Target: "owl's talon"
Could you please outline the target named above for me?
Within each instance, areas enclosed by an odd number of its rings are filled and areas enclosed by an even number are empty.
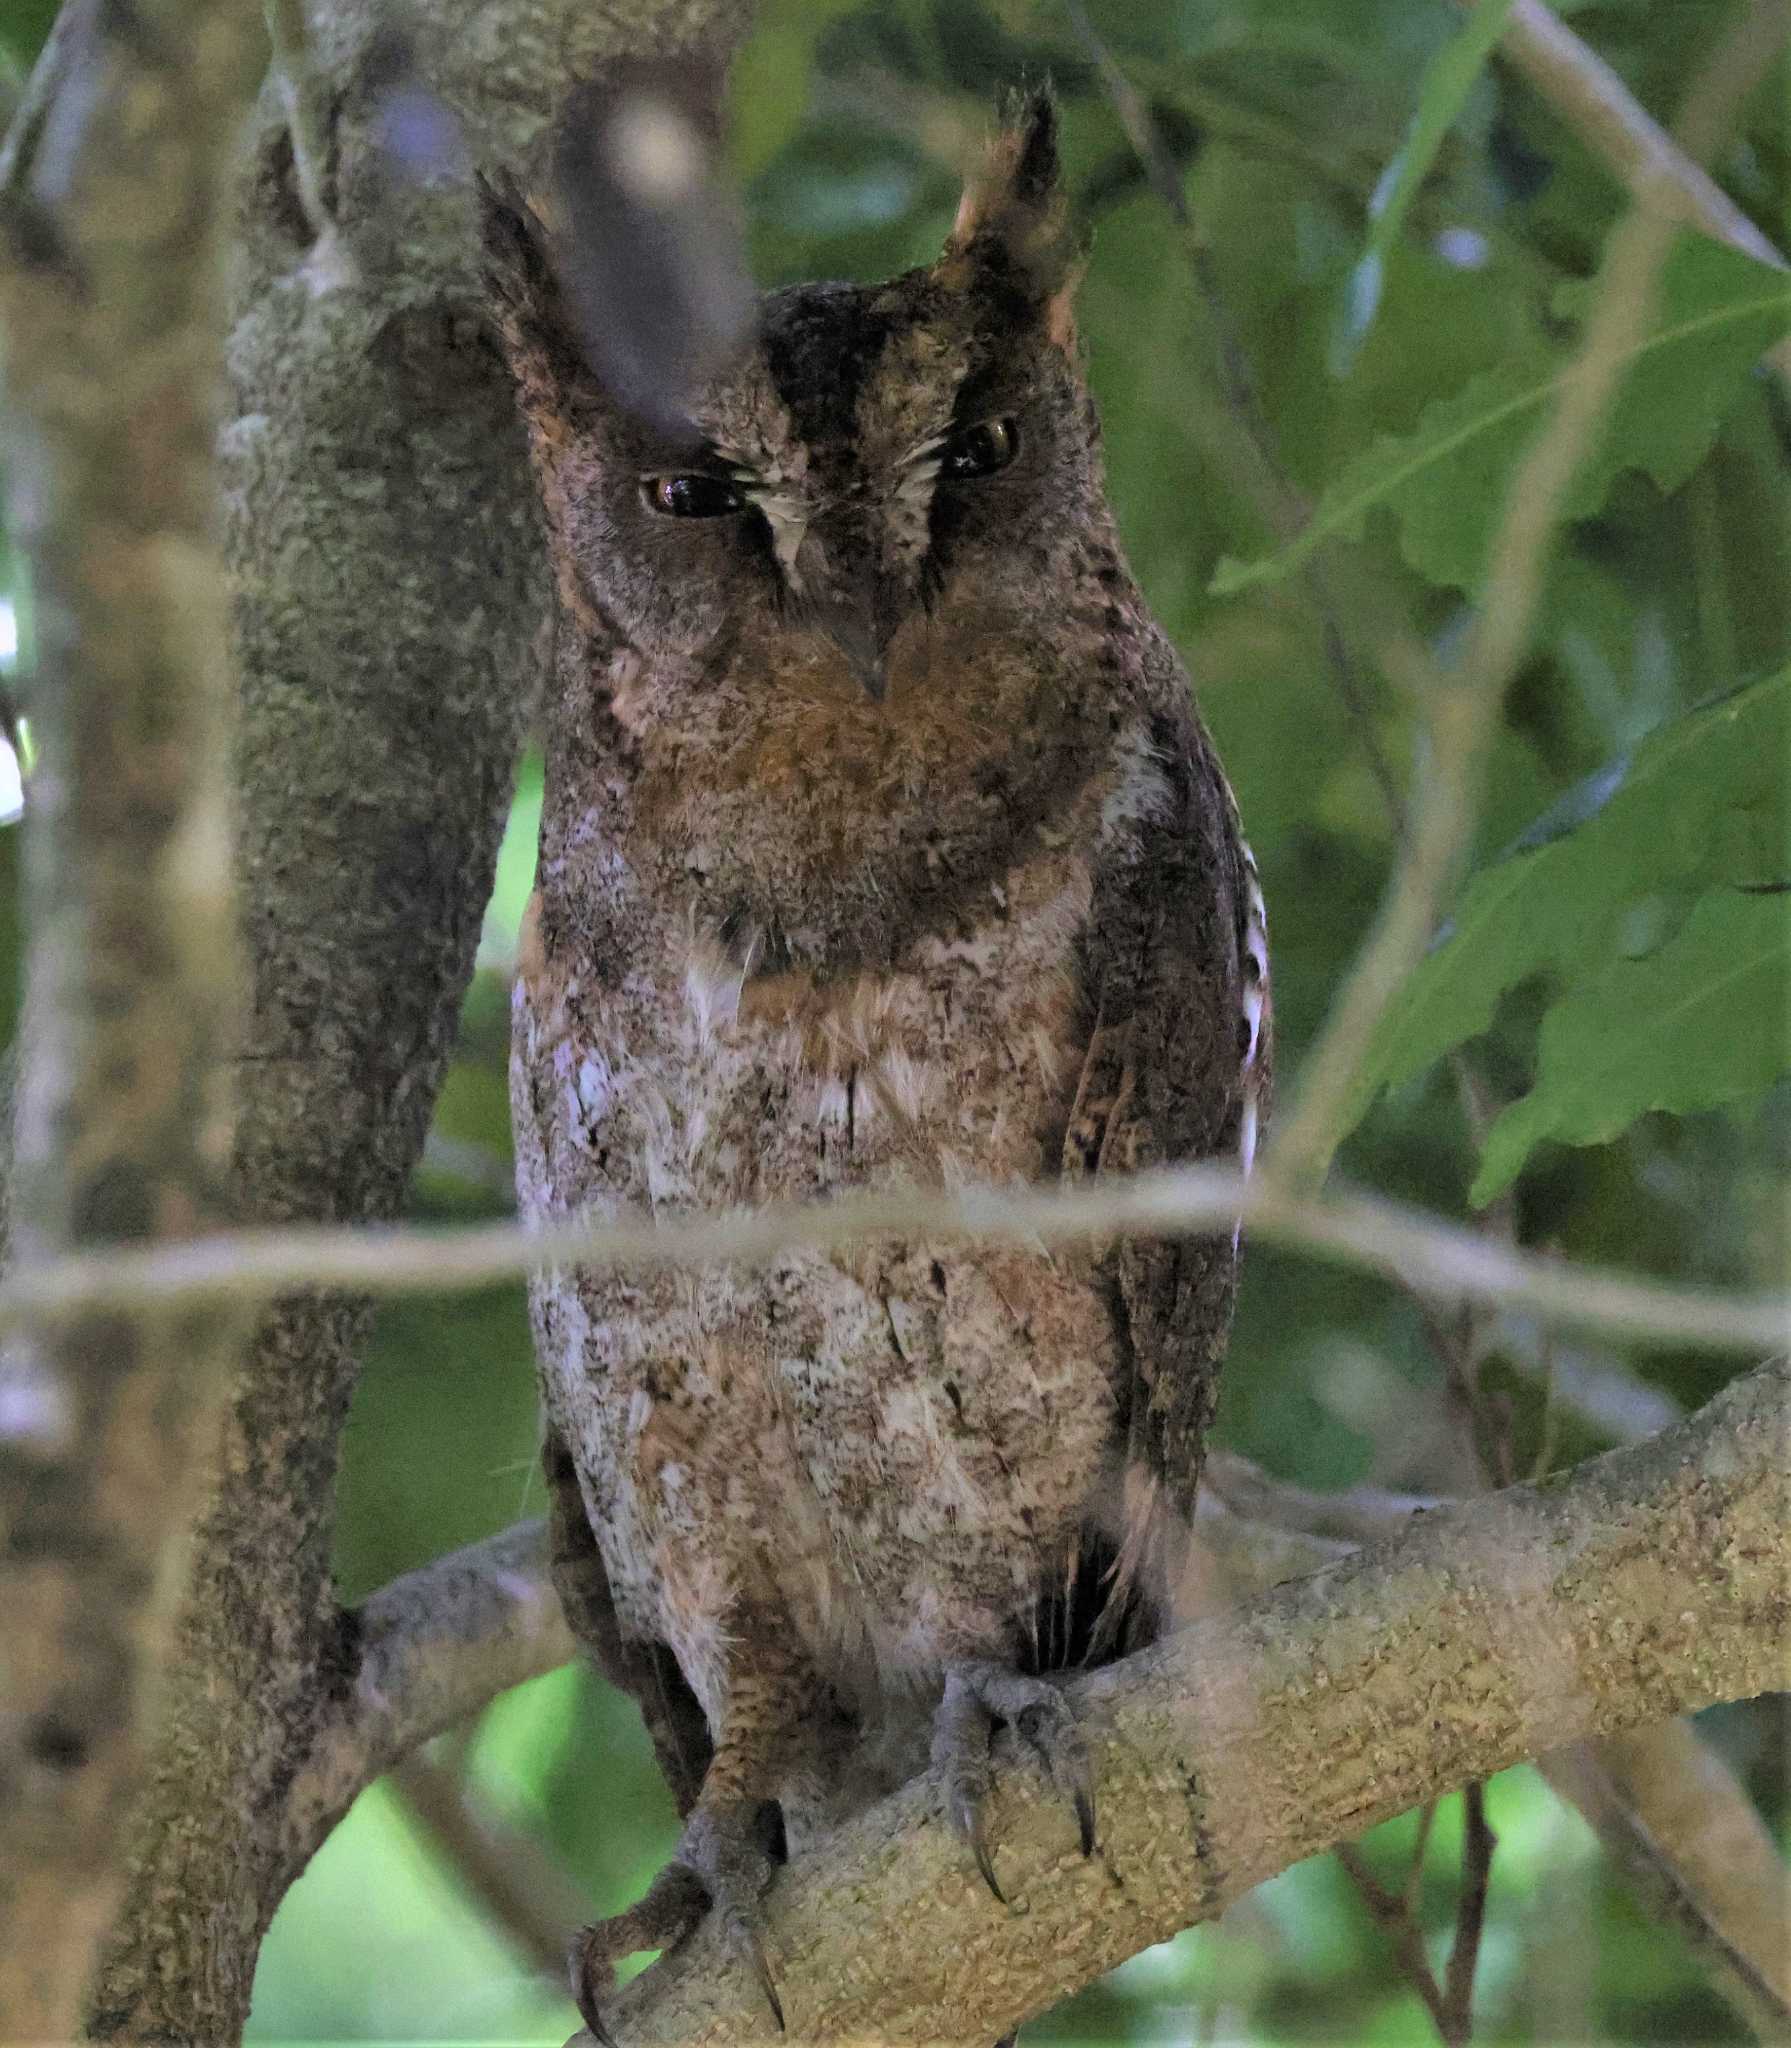
[[[775,1876],[776,1862],[763,1835],[758,1802],[706,1808],[699,1806],[687,1824],[677,1852],[679,1864],[694,1873],[709,1899],[729,1943],[761,1989],[780,2033],[787,2030],[784,2012],[767,1957],[755,1924],[761,1898]]]
[[[1074,1810],[1083,1856],[1092,1855],[1097,1837],[1092,1766],[1072,1709],[1059,1688],[1048,1680],[1024,1676],[989,1660],[968,1660],[950,1667],[934,1725],[932,1762],[946,1774],[949,1810],[954,1823],[969,1844],[980,1874],[999,1903],[1008,1904],[995,1875],[983,1821],[983,1803],[991,1782],[988,1745],[992,1722],[1006,1720],[1042,1763],[1057,1790]]]
[[[954,1811],[954,1819],[969,1842],[979,1872],[996,1902],[1004,1907],[1009,1903],[998,1881],[988,1847],[982,1807],[979,1802],[964,1809]]]
[[[788,2032],[783,2008],[760,1938],[749,1928],[743,1927],[738,1930],[736,1938],[742,1941],[748,1963],[770,2008],[779,2033]]]
[[[1017,1731],[1043,1763],[1059,1793],[1071,1802],[1078,1824],[1082,1856],[1092,1855],[1096,1838],[1093,1775],[1086,1744],[1067,1701],[1054,1686],[1047,1699],[1043,1697],[1020,1711],[1015,1721]]]
[[[762,1944],[753,1924],[760,1899],[775,1872],[775,1863],[756,1828],[757,1806],[697,1809],[688,1823],[674,1859],[662,1869],[642,1899],[623,1913],[585,1928],[574,1937],[568,1961],[572,1995],[586,2029],[601,2048],[617,2048],[601,2014],[602,2001],[615,1991],[615,1964],[644,1948],[669,1949],[686,1938],[712,1908],[728,1941],[763,1992],[780,2032],[786,2031],[785,2016]]]

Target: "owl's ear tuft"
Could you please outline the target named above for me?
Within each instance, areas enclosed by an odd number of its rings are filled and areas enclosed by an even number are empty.
[[[1068,304],[1081,270],[1081,253],[1061,179],[1056,101],[1048,85],[1018,90],[1004,106],[1001,126],[966,186],[942,263],[944,274],[967,283],[979,277],[1020,296],[1043,316],[1052,337],[1067,346],[1072,334]]]
[[[548,230],[537,210],[509,173],[480,174],[477,185],[486,285],[499,339],[518,388],[525,413],[536,423],[565,410],[573,385],[591,382],[579,334],[550,257]]]

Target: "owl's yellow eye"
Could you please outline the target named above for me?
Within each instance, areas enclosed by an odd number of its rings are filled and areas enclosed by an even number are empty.
[[[992,474],[1008,466],[1019,452],[1018,424],[1011,418],[986,421],[967,428],[947,442],[941,455],[939,472],[942,478],[957,480],[975,479]]]
[[[663,515],[688,518],[710,518],[738,512],[745,508],[746,501],[741,491],[726,478],[702,473],[686,473],[643,478],[642,484],[643,497],[649,509]]]

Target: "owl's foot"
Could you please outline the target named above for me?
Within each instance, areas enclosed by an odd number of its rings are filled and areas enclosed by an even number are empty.
[[[1019,1674],[992,1660],[970,1659],[950,1665],[934,1725],[931,1762],[945,1773],[950,1818],[968,1843],[984,1881],[997,1901],[1006,1904],[988,1849],[983,1814],[993,1775],[988,1746],[994,1722],[1008,1722],[1041,1760],[1057,1790],[1074,1808],[1084,1856],[1091,1854],[1096,1840],[1093,1777],[1086,1745],[1064,1694],[1051,1681]]]
[[[656,1877],[643,1898],[625,1912],[579,1931],[568,1958],[571,1989],[586,2029],[603,2048],[614,2048],[600,2006],[614,1989],[616,1963],[643,1948],[670,1948],[690,1934],[711,1910],[727,1942],[761,1987],[780,2033],[786,2021],[755,1924],[760,1900],[777,1869],[754,1802],[697,1809],[691,1815],[673,1858]]]

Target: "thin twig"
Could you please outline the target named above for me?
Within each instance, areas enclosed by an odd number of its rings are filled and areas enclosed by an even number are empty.
[[[1472,1994],[1483,1932],[1491,1866],[1497,1840],[1485,1817],[1484,1783],[1476,1780],[1463,1789],[1464,1834],[1460,1889],[1454,1938],[1445,1974],[1441,2031],[1452,2048],[1468,2041],[1472,2034]]]
[[[494,1813],[464,1773],[418,1753],[397,1766],[390,1779],[406,1810],[493,1922],[537,1968],[559,1980],[563,1973],[570,1931],[588,1915],[589,1905],[570,1875],[537,1838]]]
[[[1404,1896],[1408,1908],[1415,1905],[1422,1879],[1424,1862],[1440,1802],[1433,1800],[1428,1802],[1420,1809],[1417,1838],[1409,1861]]]
[[[1425,1953],[1421,1926],[1407,1899],[1381,1885],[1354,1844],[1342,1844],[1335,1851],[1336,1858],[1350,1878],[1370,1914],[1387,1939],[1397,1965],[1423,2001],[1440,2036],[1449,2041],[1444,1998]]]
[[[1408,1208],[1359,1193],[1294,1196],[1271,1181],[1227,1167],[1196,1165],[1062,1189],[871,1193],[806,1204],[782,1204],[661,1224],[577,1218],[546,1227],[504,1223],[457,1229],[304,1228],[230,1233],[152,1251],[75,1256],[13,1273],[0,1293],[0,1331],[81,1309],[268,1298],[307,1289],[337,1289],[388,1296],[466,1290],[543,1267],[658,1268],[728,1262],[756,1265],[795,1248],[822,1250],[877,1237],[980,1238],[1040,1246],[1121,1235],[1195,1236],[1229,1229],[1240,1220],[1260,1238],[1299,1247],[1324,1259],[1377,1272],[1422,1294],[1512,1308],[1638,1340],[1760,1355],[1778,1350],[1791,1317],[1791,1294],[1728,1295],[1603,1269],[1542,1260]]]
[[[1760,262],[1783,269],[1787,259],[1765,233],[1639,103],[1615,71],[1541,0],[1515,0],[1498,52],[1535,87],[1577,134],[1618,173],[1637,203],[1653,207]]]
[[[1423,695],[1429,715],[1429,767],[1420,784],[1411,831],[1377,923],[1305,1064],[1294,1111],[1271,1141],[1261,1171],[1302,1185],[1322,1179],[1349,1124],[1362,1068],[1390,1003],[1424,952],[1465,861],[1478,814],[1483,777],[1509,682],[1525,651],[1565,496],[1591,446],[1625,364],[1647,329],[1659,271],[1678,226],[1672,214],[1640,203],[1613,233],[1578,361],[1561,382],[1559,403],[1515,471],[1493,541],[1482,599],[1466,654],[1456,675],[1437,677]],[[1782,42],[1785,10],[1776,0],[1757,0],[1696,81],[1678,126],[1681,147],[1695,157],[1709,151]]]

